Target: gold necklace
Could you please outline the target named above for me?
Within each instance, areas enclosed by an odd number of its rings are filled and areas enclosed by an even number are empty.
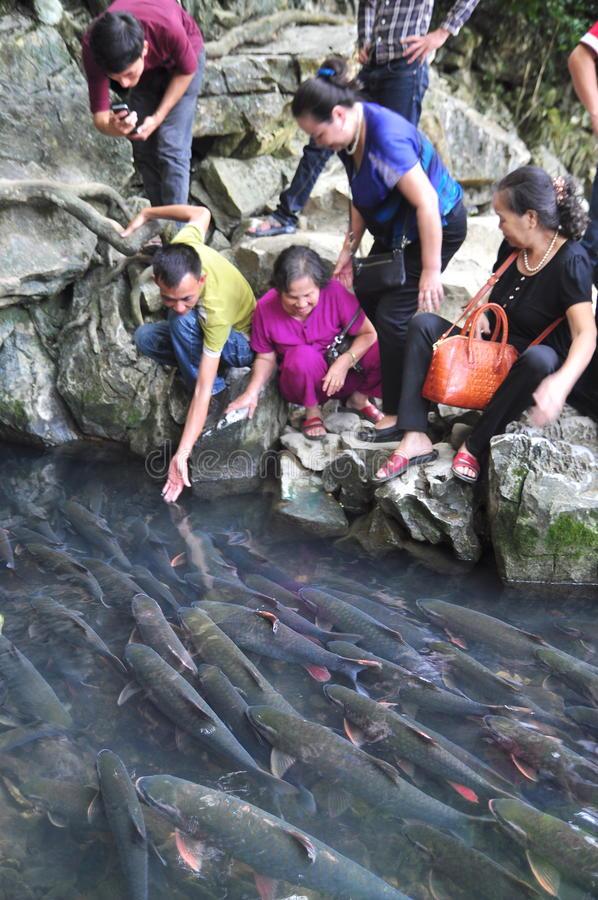
[[[528,260],[527,249],[523,249],[522,255],[524,267],[528,273],[535,273],[545,264],[555,244],[559,232],[558,227],[544,255],[537,266],[530,266]]]
[[[361,129],[363,120],[363,109],[360,105],[357,109],[358,109],[358,123],[356,131],[355,136],[352,143],[346,149],[347,154],[352,156],[356,152],[361,133]]]

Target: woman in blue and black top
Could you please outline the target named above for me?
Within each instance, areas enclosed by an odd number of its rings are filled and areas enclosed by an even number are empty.
[[[401,388],[403,348],[409,321],[418,309],[429,312],[438,311],[443,297],[441,273],[465,239],[467,227],[461,187],[450,175],[429,140],[402,116],[376,104],[360,101],[355,85],[348,80],[345,61],[333,56],[325,61],[315,77],[303,82],[294,97],[292,109],[300,127],[320,145],[337,151],[348,173],[352,195],[351,224],[333,274],[347,287],[352,287],[352,258],[367,228],[376,239],[372,253],[382,253],[408,242],[405,251],[406,280],[404,284],[380,293],[370,309],[368,302],[363,303],[367,315],[374,321],[378,334],[381,359],[384,418],[374,427],[358,434],[364,439],[378,441],[398,440],[397,411]]]

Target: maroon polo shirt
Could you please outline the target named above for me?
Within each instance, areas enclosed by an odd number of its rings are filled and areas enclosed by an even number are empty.
[[[144,64],[144,73],[159,68],[168,70],[175,74],[192,74],[196,71],[198,56],[204,42],[200,29],[193,18],[174,0],[116,0],[106,10],[113,13],[124,12],[134,15],[143,28],[148,49]],[[109,79],[96,63],[89,45],[89,29],[82,38],[83,62],[88,84],[91,113],[110,110]]]

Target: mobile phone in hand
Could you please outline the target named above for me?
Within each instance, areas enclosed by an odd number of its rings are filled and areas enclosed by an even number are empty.
[[[111,110],[113,113],[126,112],[128,116],[130,112],[129,105],[125,102],[116,102],[111,104]],[[132,134],[137,134],[137,126],[129,133]]]

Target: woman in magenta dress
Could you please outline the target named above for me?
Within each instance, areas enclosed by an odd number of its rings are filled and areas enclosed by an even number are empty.
[[[284,250],[275,261],[272,281],[273,287],[258,302],[252,324],[251,346],[256,355],[247,389],[229,405],[228,411],[247,407],[251,418],[257,405],[260,392],[278,366],[280,392],[287,401],[304,406],[306,414],[301,426],[302,433],[310,440],[322,440],[326,433],[321,413],[321,404],[331,398],[345,400],[348,408],[374,423],[383,416],[368,398],[381,396],[381,380],[379,351],[374,327],[359,306],[357,299],[336,280],[332,280],[324,262],[315,251],[303,246],[292,246]],[[352,347],[329,366],[326,357],[327,346],[356,317],[347,333],[353,337]]]

